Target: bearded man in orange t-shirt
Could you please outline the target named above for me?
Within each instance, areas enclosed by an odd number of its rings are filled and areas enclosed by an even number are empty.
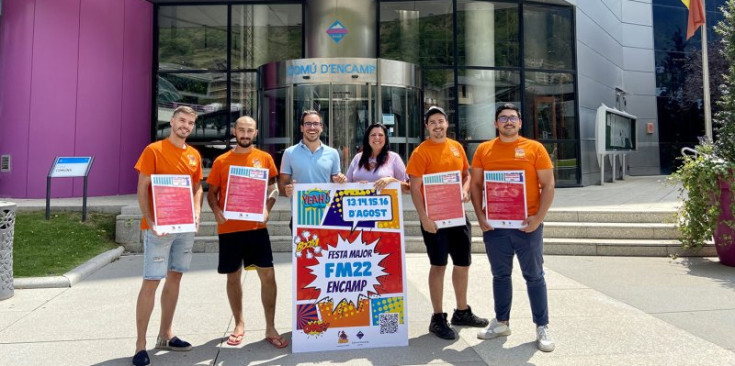
[[[270,238],[266,225],[269,215],[279,193],[276,182],[278,172],[271,155],[253,145],[258,133],[256,121],[247,115],[237,119],[231,133],[236,139],[237,144],[233,149],[218,157],[214,162],[207,180],[209,187],[207,199],[217,221],[219,244],[218,272],[227,275],[226,291],[235,322],[235,326],[226,343],[232,346],[240,345],[244,337],[244,323],[242,307],[243,294],[241,281],[243,268],[255,267],[261,283],[261,300],[264,310],[266,321],[265,339],[276,348],[284,348],[289,344],[275,329],[274,321],[277,291]],[[225,203],[228,193],[231,166],[260,168],[268,170],[267,198],[263,222],[228,219],[224,214]]]
[[[519,134],[522,123],[519,110],[514,104],[506,103],[496,110],[495,126],[500,133],[497,138],[480,144],[473,157],[471,179],[472,202],[483,236],[487,255],[490,262],[493,279],[494,306],[496,315],[488,327],[478,332],[478,339],[488,339],[510,335],[509,320],[512,298],[512,285],[511,276],[514,256],[517,256],[526,284],[537,335],[537,349],[546,352],[554,351],[555,344],[548,329],[548,310],[547,289],[544,277],[543,264],[543,220],[553,201],[555,184],[552,164],[548,153],[542,144],[536,141],[524,138]],[[524,171],[525,179],[528,216],[524,220],[520,229],[493,228],[487,221],[483,203],[484,171]]]
[[[144,238],[144,277],[138,297],[136,308],[136,323],[137,331],[136,350],[132,362],[135,366],[148,365],[150,360],[146,350],[146,332],[154,306],[156,289],[162,279],[166,279],[161,296],[161,321],[156,348],[177,351],[187,351],[193,348],[191,344],[173,335],[172,322],[177,302],[182,274],[188,270],[191,262],[195,233],[164,233],[155,225],[151,189],[151,174],[162,174],[190,175],[192,183],[193,201],[196,223],[198,228],[203,192],[200,182],[203,176],[200,153],[186,143],[186,139],[195,128],[196,112],[191,107],[182,106],[175,109],[170,122],[171,130],[168,138],[150,144],[144,150],[135,166],[139,174],[137,193],[139,205],[143,215],[141,226]]]

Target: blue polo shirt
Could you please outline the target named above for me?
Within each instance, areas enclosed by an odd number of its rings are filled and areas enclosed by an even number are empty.
[[[318,149],[312,153],[310,149],[300,140],[299,143],[286,149],[282,157],[280,172],[285,174],[289,174],[296,183],[331,183],[331,176],[340,173],[340,159],[337,150],[322,143]]]

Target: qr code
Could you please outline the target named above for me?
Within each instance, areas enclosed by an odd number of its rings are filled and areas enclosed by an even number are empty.
[[[381,313],[379,316],[380,334],[389,334],[396,333],[398,329],[399,319],[399,313]]]

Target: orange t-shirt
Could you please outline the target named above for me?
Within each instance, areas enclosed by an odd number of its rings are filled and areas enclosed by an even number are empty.
[[[428,139],[421,143],[412,153],[409,159],[406,169],[407,175],[418,177],[420,180],[423,175],[437,173],[453,171],[458,171],[462,172],[469,169],[469,163],[464,149],[460,143],[447,137],[446,142],[440,143],[436,143]]]
[[[201,161],[201,157],[198,151],[187,144],[183,149],[178,147],[173,144],[167,138],[150,144],[145,148],[134,167],[139,173],[148,175],[157,174],[165,174],[190,175],[193,183],[201,181],[203,177]],[[149,185],[149,208],[153,214],[153,203],[151,189]],[[144,217],[141,222],[141,230],[150,229]]]
[[[516,141],[508,143],[503,142],[498,138],[482,143],[478,146],[473,158],[472,167],[487,171],[508,170],[524,170],[526,177],[526,189],[528,213],[530,217],[538,212],[540,200],[540,189],[536,170],[552,169],[553,167],[549,154],[541,143],[520,136]]]
[[[216,158],[207,179],[207,183],[212,186],[216,186],[220,188],[218,203],[219,208],[223,210],[227,191],[230,167],[231,165],[267,169],[269,178],[276,177],[278,173],[274,162],[270,154],[254,147],[250,153],[235,153],[233,149]],[[229,219],[223,224],[218,224],[218,233],[221,234],[265,228],[267,224],[253,221],[235,220]]]

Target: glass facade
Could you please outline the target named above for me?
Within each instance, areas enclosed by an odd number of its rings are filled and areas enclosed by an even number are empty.
[[[382,105],[371,107],[386,115],[418,114],[432,105],[443,106],[448,113],[450,124],[449,136],[465,144],[470,160],[477,144],[497,136],[493,123],[495,110],[499,104],[510,102],[520,106],[524,120],[523,135],[540,141],[546,146],[554,161],[558,185],[578,185],[580,181],[574,26],[574,8],[561,2],[533,1],[426,0],[422,1],[377,1],[377,57],[419,64],[423,81],[421,92],[388,85],[381,88]],[[256,116],[259,110],[282,110],[286,90],[274,89],[258,96],[257,67],[270,62],[303,58],[304,54],[304,2],[298,1],[276,4],[264,1],[259,4],[184,5],[157,5],[158,74],[157,79],[157,121],[155,130],[158,137],[166,136],[171,111],[178,105],[190,105],[199,111],[197,130],[190,139],[208,162],[230,146],[230,126],[238,116],[245,114]],[[283,140],[284,131],[292,130],[298,135],[293,116],[282,113],[261,128],[260,139],[280,151],[293,142]],[[398,120],[394,128],[395,136],[410,138],[423,137],[423,128],[416,130]],[[362,131],[343,131],[331,125],[324,134],[358,133]],[[402,156],[410,156],[411,145],[394,146]],[[302,86],[312,91],[320,86]]]
[[[704,127],[703,92],[701,45],[701,27],[690,40],[686,40],[687,20],[687,9],[680,0],[652,0],[654,43],[656,74],[656,94],[659,130],[661,173],[669,174],[676,169],[682,147],[691,147],[697,144],[697,136],[705,136]],[[713,31],[714,27],[722,18],[720,7],[725,4],[725,0],[707,0],[706,5],[706,25],[708,41],[708,52],[710,72],[710,87],[713,116],[718,107],[715,101],[719,99],[720,94],[718,86],[723,82],[722,76],[726,69],[726,64],[720,52],[722,47],[719,36]]]
[[[572,7],[532,1],[447,1],[380,1],[379,18],[379,57],[417,63],[422,67],[423,76],[424,108],[435,104],[444,107],[449,117],[450,127],[449,136],[464,143],[470,158],[479,143],[496,136],[493,120],[497,106],[508,101],[521,107],[523,120],[523,135],[540,141],[546,146],[554,162],[557,184],[561,186],[579,185],[580,181],[574,26],[574,12]]]
[[[254,4],[250,5],[162,5],[157,7],[157,30],[158,58],[156,139],[167,136],[171,113],[178,105],[191,105],[199,114],[196,123],[197,127],[188,140],[202,153],[204,167],[208,168],[216,157],[231,147],[231,132],[229,128],[240,115],[257,115],[258,105],[257,66],[275,60],[298,58],[302,57],[302,4]]]

